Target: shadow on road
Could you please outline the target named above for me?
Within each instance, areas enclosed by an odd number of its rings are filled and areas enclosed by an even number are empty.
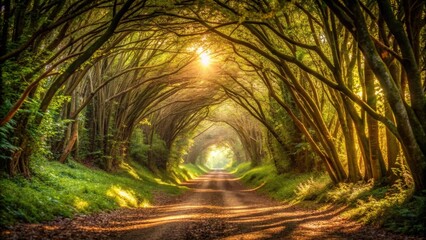
[[[27,239],[29,235],[34,239],[184,239],[416,239],[393,234],[372,228],[363,227],[359,224],[340,217],[343,207],[330,207],[321,209],[301,207],[296,205],[284,204],[270,199],[257,193],[252,189],[245,188],[238,179],[223,171],[215,171],[198,178],[184,183],[190,190],[182,196],[175,198],[170,197],[160,205],[148,208],[126,209],[84,217],[78,217],[68,222],[54,222],[47,224],[26,225],[26,233],[20,233],[15,239]]]

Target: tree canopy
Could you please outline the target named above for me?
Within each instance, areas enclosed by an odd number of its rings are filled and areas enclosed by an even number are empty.
[[[32,158],[42,156],[62,162],[70,158],[90,162],[110,172],[122,162],[132,158],[142,162],[155,171],[167,171],[184,161],[205,162],[209,148],[224,146],[232,150],[234,161],[250,161],[254,166],[266,162],[273,162],[278,172],[325,170],[334,183],[344,182],[373,181],[378,184],[391,184],[401,178],[401,171],[410,173],[415,194],[424,194],[426,185],[426,8],[423,0],[385,0],[381,1],[353,0],[266,1],[260,0],[182,0],[166,1],[144,0],[65,0],[1,0],[0,5],[0,148],[1,170],[11,175],[31,176],[29,165]]]

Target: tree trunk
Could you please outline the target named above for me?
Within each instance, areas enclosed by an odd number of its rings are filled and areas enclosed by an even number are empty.
[[[400,147],[398,141],[394,135],[386,128],[386,139],[387,155],[387,159],[388,169],[386,174],[390,183],[394,183],[399,177],[397,175],[395,171],[397,169],[401,169],[403,162],[401,161],[397,166],[397,161],[400,151]],[[395,81],[397,84],[401,75],[400,75],[398,67],[394,61],[389,64],[389,70]],[[395,122],[393,113],[388,103],[386,101],[384,104],[385,116],[393,122]]]
[[[14,145],[19,146],[19,149],[13,153],[9,161],[8,167],[8,171],[10,176],[15,176],[19,174],[27,178],[31,177],[29,165],[29,158],[32,152],[32,146],[30,145],[32,140],[29,134],[27,129],[28,123],[28,118],[24,117],[23,121],[20,121],[19,125],[15,130],[14,134],[21,136],[18,140]],[[28,114],[23,113],[26,115]]]
[[[375,181],[381,181],[386,174],[386,170],[385,165],[380,147],[379,140],[379,130],[378,121],[374,119],[368,115],[367,117],[368,135],[370,154],[368,161],[371,165],[372,172],[372,176]],[[377,99],[374,81],[374,75],[372,71],[367,62],[365,62],[364,67],[364,77],[367,100],[367,104],[374,110],[378,109],[377,108]]]
[[[345,142],[347,154],[348,170],[348,180],[351,182],[357,182],[362,179],[358,164],[358,157],[356,152],[355,139],[355,135],[354,130],[353,121],[348,113],[346,113],[346,127],[347,127],[345,135]]]
[[[425,194],[421,192],[426,188],[426,163],[425,156],[417,140],[413,130],[409,115],[396,85],[386,65],[381,58],[377,51],[373,41],[371,38],[358,2],[359,1],[347,0],[345,2],[352,11],[354,18],[358,20],[353,22],[355,25],[355,37],[358,42],[358,44],[371,68],[378,79],[384,91],[385,95],[394,114],[397,125],[397,129],[400,136],[402,147],[407,160],[408,165],[412,174],[415,185],[415,194]],[[423,93],[422,94],[422,98],[424,98]]]
[[[73,149],[76,142],[78,138],[78,120],[74,120],[71,127],[71,135],[70,139],[68,139],[67,143],[64,147],[63,151],[59,158],[59,162],[64,163],[69,155]]]

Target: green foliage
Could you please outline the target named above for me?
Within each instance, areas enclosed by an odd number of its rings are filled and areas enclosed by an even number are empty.
[[[349,206],[348,210],[344,214],[345,216],[359,221],[365,223],[381,225],[392,231],[411,234],[424,234],[426,231],[426,197],[415,196],[411,196],[412,189],[407,187],[404,181],[399,181],[392,186],[376,187],[372,182],[368,183],[343,183],[333,186],[328,176],[322,173],[316,173],[295,174],[289,173],[278,175],[272,165],[265,165],[250,169],[250,163],[243,163],[232,168],[232,173],[238,176],[250,186],[268,194],[272,197],[278,200],[282,200],[294,203],[298,203],[306,200],[310,200],[322,203],[343,204]]]
[[[406,187],[403,181],[399,181],[392,186],[380,187],[376,187],[371,183],[365,184],[361,183],[357,184],[340,184],[326,193],[322,200],[335,203],[349,204],[352,208],[345,213],[346,216],[360,221],[366,223],[371,223],[381,225],[395,232],[414,234],[424,233],[426,230],[425,224],[426,220],[425,211],[426,213],[426,197],[412,196],[411,189]]]
[[[161,165],[164,164],[167,160],[169,155],[169,151],[166,146],[166,143],[156,134],[154,134],[153,141],[151,146],[149,150],[153,159],[156,159],[159,164],[157,165]]]
[[[23,79],[27,74],[31,74],[34,70],[34,65],[29,63],[34,63],[32,57],[25,56],[20,62],[14,61],[7,61],[1,64],[2,71],[2,77],[4,90],[4,94],[3,98],[8,100],[11,102],[15,102],[19,98],[20,94],[19,94],[28,84],[28,79]]]
[[[413,234],[417,234],[422,233],[422,236],[426,236],[426,197],[422,196],[415,196],[407,202],[405,200],[401,205],[397,200],[401,200],[401,196],[394,196],[393,199],[396,200],[394,205],[389,208],[389,214],[384,220],[384,226],[394,231],[399,232]]]
[[[136,161],[142,163],[146,163],[147,159],[147,154],[149,149],[149,145],[144,144],[144,135],[142,129],[136,127],[132,134],[130,142],[130,147],[129,149],[131,158]]]
[[[12,121],[0,127],[0,161],[3,163],[7,161],[10,157],[12,152],[18,150],[18,147],[12,144],[10,136],[11,136],[13,131],[13,126],[12,128],[13,121]]]
[[[255,188],[262,192],[268,193],[272,197],[278,200],[291,201],[296,202],[304,200],[313,200],[318,195],[329,187],[331,181],[325,173],[310,173],[298,174],[292,173],[278,174],[274,166],[272,165],[264,165],[250,169],[250,163],[244,163],[237,166],[234,166],[231,172],[238,176],[250,186]]]
[[[148,155],[151,154],[150,157],[156,162],[156,166],[164,166],[166,163],[169,156],[169,151],[166,146],[165,142],[157,135],[159,134],[154,134],[152,140],[152,144],[150,145],[145,143],[145,136],[141,128],[135,128],[132,134],[130,141],[129,153],[132,160],[136,161],[144,165],[149,165],[147,161],[148,161]]]
[[[235,175],[240,176],[247,172],[247,171],[251,169],[251,163],[249,162],[237,163],[239,162],[233,162],[233,164],[229,169],[230,172]]]
[[[306,200],[316,200],[320,198],[325,192],[326,191],[330,189],[331,183],[330,179],[329,179],[328,175],[324,174],[318,174],[315,178],[315,180],[313,176],[309,179],[306,181],[299,183],[295,191],[295,200],[298,202]]]
[[[59,96],[54,97],[52,102],[49,106],[48,110],[43,114],[43,119],[41,123],[34,131],[35,135],[36,134],[34,139],[41,139],[41,141],[34,141],[34,145],[36,152],[46,157],[54,158],[51,148],[53,144],[59,141],[62,141],[67,125],[70,123],[70,120],[64,119],[61,118],[61,112],[64,105],[65,104],[70,101],[70,97],[66,96],[59,95]],[[38,108],[39,103],[35,100],[32,107],[32,111],[36,112]]]
[[[384,188],[377,189],[373,191],[373,183],[340,183],[326,193],[320,201],[326,202],[341,203],[352,205],[354,207],[358,199],[366,199],[372,196],[378,198],[383,196],[383,192]]]
[[[197,177],[208,172],[210,170],[204,166],[195,164],[183,164],[179,166],[174,168],[170,171],[169,171],[171,176],[173,177],[175,181],[179,183],[183,181],[187,181],[189,180]]]
[[[193,143],[189,136],[185,135],[181,136],[179,136],[173,143],[169,155],[167,169],[178,168],[182,163],[183,165],[184,161],[183,157],[188,154],[186,149],[190,149],[190,148]]]
[[[58,216],[69,217],[76,213],[88,213],[123,207],[147,207],[151,202],[153,191],[163,191],[174,194],[180,193],[185,189],[162,179],[150,172],[139,164],[133,162],[123,164],[118,172],[112,174],[99,170],[90,169],[72,160],[67,164],[61,164],[57,162],[49,162],[45,160],[32,160],[32,167],[34,174],[33,178],[29,180],[20,177],[14,178],[0,178],[0,205],[0,225],[9,225],[18,221],[31,222],[50,220]],[[198,172],[193,174],[194,167],[185,168],[189,176],[195,176]]]

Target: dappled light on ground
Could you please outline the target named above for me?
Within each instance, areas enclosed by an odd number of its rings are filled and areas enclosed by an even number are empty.
[[[63,229],[64,221],[69,221],[65,226],[75,235],[71,235],[66,239],[79,239],[83,236],[87,239],[377,239],[377,237],[395,239],[411,239],[406,237],[391,234],[380,230],[364,227],[357,223],[344,219],[339,215],[346,209],[342,207],[335,207],[326,206],[319,208],[316,204],[310,207],[287,204],[276,202],[242,186],[238,179],[227,173],[217,171],[185,183],[191,190],[182,196],[173,198],[167,197],[159,200],[160,204],[148,208],[124,209],[108,213],[104,213],[86,218],[78,218],[74,220],[63,220],[54,222],[49,225],[34,224],[34,229],[43,226],[44,235],[55,238]],[[135,200],[131,192],[115,186],[110,189],[110,193],[125,206],[140,205]]]
[[[148,200],[143,200],[139,202],[137,197],[135,196],[135,192],[131,190],[126,190],[119,186],[113,186],[107,191],[106,195],[114,199],[120,207],[146,207],[150,206]]]
[[[89,203],[86,201],[78,197],[75,197],[73,206],[79,210],[83,210],[89,206]]]
[[[129,175],[138,180],[141,180],[141,178],[138,174],[136,170],[129,164],[125,162],[121,162],[120,165],[121,168],[126,171]]]

